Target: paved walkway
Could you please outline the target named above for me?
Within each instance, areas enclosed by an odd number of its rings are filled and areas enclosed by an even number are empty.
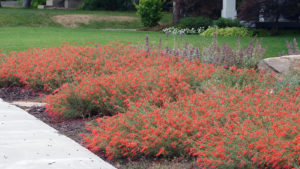
[[[114,169],[114,167],[107,163],[97,156],[74,141],[67,137],[58,133],[58,131],[52,128],[25,111],[0,99],[0,169]]]

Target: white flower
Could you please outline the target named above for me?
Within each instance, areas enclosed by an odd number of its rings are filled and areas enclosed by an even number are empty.
[[[189,29],[189,28],[180,29],[173,27],[168,27],[170,28],[166,28],[162,30],[164,34],[165,33],[171,34],[170,33],[174,35],[178,35],[191,34],[199,34],[203,32],[204,32],[205,29],[202,27],[198,28],[197,30],[194,28]]]

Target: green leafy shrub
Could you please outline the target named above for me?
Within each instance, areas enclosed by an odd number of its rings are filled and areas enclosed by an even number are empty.
[[[263,29],[251,29],[252,33],[253,31],[253,36],[263,37],[270,36],[271,36],[271,32],[267,30]]]
[[[95,10],[99,9],[110,10],[127,10],[135,8],[131,0],[83,0],[82,5],[81,3],[80,9],[89,10]]]
[[[32,7],[35,8],[37,8],[39,4],[40,5],[45,5],[46,4],[46,0],[32,0],[31,4],[32,2]]]
[[[214,36],[215,33],[215,31],[218,36],[234,36],[239,37],[237,36],[246,37],[250,37],[254,36],[254,32],[246,28],[242,27],[228,27],[226,28],[210,28],[205,31],[202,33],[200,34],[203,36]]]
[[[187,17],[182,19],[181,18],[179,25],[180,28],[187,28],[192,29],[192,28],[196,29],[201,28],[207,29],[208,27],[212,25],[212,20],[208,18],[200,17]]]
[[[85,10],[92,10],[101,9],[101,1],[95,0],[83,0],[83,1],[80,6],[79,8]]]
[[[141,16],[141,20],[144,26],[147,27],[152,27],[158,25],[158,23],[162,17],[162,8],[164,0],[140,0],[138,5],[135,5],[135,6],[137,10],[137,14]]]
[[[40,5],[46,5],[46,0],[32,0],[31,3],[31,7],[33,8],[37,8],[39,4]],[[22,5],[23,4],[23,0],[20,0],[20,4]]]
[[[244,26],[236,19],[224,18],[220,18],[214,22],[214,26],[215,25],[220,28],[233,27],[240,27]]]

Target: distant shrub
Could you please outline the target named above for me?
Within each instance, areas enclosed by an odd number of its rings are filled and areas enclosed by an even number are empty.
[[[253,36],[263,37],[270,36],[273,34],[269,31],[264,29],[249,29],[253,32]]]
[[[212,25],[212,20],[208,18],[200,17],[188,17],[181,19],[179,24],[178,27],[181,28],[187,28],[192,29],[192,28],[196,29],[201,28],[207,29],[208,27]]]
[[[46,0],[32,0],[31,4],[32,2],[32,7],[35,8],[37,8],[39,4],[40,5],[45,5],[46,4]]]
[[[240,27],[244,26],[236,19],[224,18],[220,18],[214,22],[214,26],[215,25],[220,28],[233,27]]]
[[[131,0],[83,0],[82,4],[81,4],[80,8],[86,10],[94,10],[98,9],[111,10],[123,10],[134,9],[134,6]]]
[[[200,34],[203,36],[214,36],[216,30],[216,34],[219,36],[232,36],[239,37],[237,36],[246,37],[252,37],[254,35],[253,31],[250,30],[246,28],[242,27],[229,27],[225,28],[210,28],[205,31],[202,33]]]
[[[46,0],[31,0],[31,7],[36,8],[39,6],[37,5],[46,5]],[[23,0],[20,0],[20,4],[23,4]],[[0,0],[1,1],[6,1],[4,0]]]
[[[101,7],[101,2],[97,0],[83,0],[83,1],[80,6],[79,8],[82,9],[87,10],[91,10],[100,9]]]
[[[145,27],[152,27],[158,25],[158,23],[162,17],[162,12],[163,0],[140,0],[138,5],[135,6],[137,10],[137,14],[140,15],[141,19],[142,22]]]

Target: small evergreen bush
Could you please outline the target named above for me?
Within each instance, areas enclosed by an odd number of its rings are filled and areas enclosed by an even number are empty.
[[[208,18],[200,17],[187,17],[182,19],[181,19],[179,24],[179,28],[187,28],[192,29],[192,28],[196,29],[201,28],[207,29],[208,27],[212,25],[212,20]]]
[[[246,37],[250,37],[254,36],[254,32],[246,28],[242,27],[228,27],[226,28],[209,28],[200,35],[205,36],[214,36],[215,32],[218,36],[232,36],[239,37],[237,36]]]
[[[152,27],[156,26],[162,17],[162,8],[164,1],[165,0],[140,0],[138,5],[135,5],[136,9],[137,9],[137,13],[141,18],[141,20],[144,26],[147,27]]]
[[[240,27],[244,26],[236,19],[224,18],[220,18],[214,22],[214,26],[215,25],[220,28],[233,27]]]

